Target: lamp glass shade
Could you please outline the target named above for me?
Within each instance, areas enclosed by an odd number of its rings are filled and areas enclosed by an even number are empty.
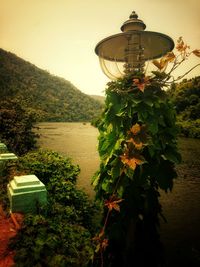
[[[116,79],[123,76],[126,70],[124,65],[127,63],[132,65],[139,69],[140,65],[136,66],[138,65],[142,59],[142,63],[154,59],[161,57],[170,51],[174,48],[174,43],[172,39],[167,35],[155,32],[147,31],[129,31],[113,35],[104,39],[98,43],[95,49],[96,54],[99,56],[100,62],[101,67],[103,71],[108,77],[112,79]],[[127,49],[131,55],[127,56]],[[130,40],[131,40],[132,49],[130,45]]]

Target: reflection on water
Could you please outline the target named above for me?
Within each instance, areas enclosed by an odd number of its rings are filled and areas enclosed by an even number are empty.
[[[181,138],[179,141],[179,147],[182,157],[182,163],[177,167],[178,179],[176,179],[172,193],[162,194],[161,201],[165,215],[166,215],[168,223],[162,223],[161,228],[161,237],[164,242],[166,249],[166,253],[168,261],[166,265],[167,267],[176,266],[200,266],[200,140],[189,139]]]
[[[192,267],[200,266],[200,140],[186,139],[181,138],[179,141],[179,147],[184,161],[177,167],[178,179],[175,181],[173,191],[166,193],[161,192],[161,201],[165,215],[167,219],[167,223],[161,223],[161,236],[166,248],[167,261],[164,267],[183,266]],[[78,186],[82,188],[92,197],[94,194],[91,184],[91,178],[99,166],[99,159],[97,149],[97,144],[98,130],[88,124],[78,123],[41,123],[39,132],[41,135],[39,142],[40,147],[51,149],[72,158],[74,163],[79,164],[81,171],[78,181]]]

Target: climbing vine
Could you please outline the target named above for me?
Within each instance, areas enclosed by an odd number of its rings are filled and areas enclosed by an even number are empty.
[[[94,258],[94,266],[129,266],[131,261],[140,263],[140,266],[154,256],[156,250],[159,246],[158,234],[159,218],[163,217],[161,205],[159,201],[160,189],[166,192],[171,191],[173,187],[173,181],[176,176],[175,165],[181,161],[181,157],[177,150],[177,142],[176,138],[178,130],[176,124],[176,116],[174,108],[164,89],[176,80],[172,76],[173,71],[192,54],[200,57],[200,49],[188,53],[189,48],[180,37],[177,46],[178,56],[171,52],[159,60],[154,60],[153,64],[157,67],[157,71],[152,72],[152,76],[146,76],[144,72],[135,72],[115,81],[109,82],[106,91],[105,108],[99,126],[99,141],[100,169],[93,178],[93,182],[96,192],[96,197],[102,204],[103,212],[102,229],[93,239],[96,245],[96,254]],[[159,259],[155,259],[154,266],[156,266]],[[171,63],[171,69],[167,72],[167,68]]]

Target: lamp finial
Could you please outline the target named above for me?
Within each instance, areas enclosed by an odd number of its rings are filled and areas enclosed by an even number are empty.
[[[135,18],[136,20],[138,17],[138,16],[134,10],[129,17],[131,19]]]

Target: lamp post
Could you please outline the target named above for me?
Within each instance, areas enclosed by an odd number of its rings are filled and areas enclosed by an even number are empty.
[[[101,67],[106,76],[113,80],[122,77],[126,74],[130,73],[134,73],[136,71],[143,71],[144,66],[146,61],[147,61],[161,57],[174,48],[174,43],[172,39],[168,36],[164,34],[156,32],[149,31],[145,31],[146,26],[142,20],[138,19],[138,15],[133,11],[128,20],[124,22],[121,28],[122,32],[108,37],[100,41],[96,46],[95,51],[99,58]]]
[[[155,75],[152,79],[144,75],[144,66],[146,61],[164,56],[174,48],[174,42],[169,36],[155,32],[145,31],[146,26],[143,21],[139,19],[136,13],[132,12],[129,18],[121,27],[122,33],[113,35],[104,39],[97,44],[95,51],[99,57],[102,70],[110,79],[115,80],[107,84],[105,106],[98,128],[100,133],[98,149],[101,163],[99,170],[93,178],[93,183],[96,193],[96,197],[102,205],[103,209],[102,229],[94,239],[97,244],[96,266],[161,266],[159,260],[159,254],[162,249],[159,245],[158,224],[162,209],[159,200],[159,188],[167,191],[173,188],[173,180],[176,175],[173,165],[181,160],[177,151],[176,136],[175,111],[165,92],[162,88],[162,81]]]

